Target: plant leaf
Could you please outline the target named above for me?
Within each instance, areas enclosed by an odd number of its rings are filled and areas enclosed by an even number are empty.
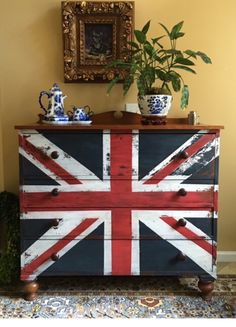
[[[166,72],[162,71],[164,70],[156,69],[156,75],[160,80],[164,81],[168,81],[168,78]]]
[[[180,91],[181,87],[181,82],[180,78],[174,77],[172,75],[171,80],[172,86],[175,92],[176,92]]]
[[[164,37],[166,36],[165,35],[155,38],[151,39],[154,46],[156,43],[162,50],[163,46],[161,43],[157,42]]]
[[[162,52],[168,54],[173,54],[178,55],[182,53],[180,52],[182,51],[173,49],[169,49],[167,50],[161,50],[158,52]]]
[[[197,50],[196,55],[200,56],[200,57],[204,62],[208,64],[212,64],[212,62],[210,58],[204,53],[199,51],[198,52]]]
[[[186,34],[182,32],[178,32],[180,33],[177,33],[175,39],[177,39],[184,36]]]
[[[150,25],[150,20],[149,20],[142,29],[142,32],[146,35],[149,29]]]
[[[169,95],[173,94],[172,93],[167,83],[166,85],[165,83],[164,88],[168,90]]]
[[[187,85],[184,85],[182,89],[181,105],[181,109],[183,110],[183,109],[187,108],[189,100],[189,90]]]
[[[132,41],[131,41],[126,42],[134,48],[139,49],[140,49],[138,44],[137,43]]]
[[[192,61],[186,58],[178,57],[175,59],[175,63],[178,63],[183,65],[192,66],[190,65],[194,65],[196,64]]]
[[[161,57],[159,62],[162,64],[166,62],[168,59],[172,57],[171,55],[167,55],[163,57]]]
[[[108,85],[107,92],[107,94],[110,94],[111,91],[114,86],[119,80],[120,79],[117,75]]]
[[[140,95],[145,95],[146,92],[145,83],[144,79],[142,75],[141,74],[137,80],[137,87]]]
[[[180,22],[174,26],[173,27],[170,34],[170,38],[171,40],[176,39],[179,37],[178,35],[183,25],[184,21],[182,21]]]
[[[150,58],[151,56],[152,58],[154,51],[155,53],[155,50],[153,46],[149,43],[145,43],[144,46],[145,51],[146,51]]]
[[[192,69],[188,67],[179,65],[175,65],[173,68],[181,69],[195,74],[197,73]]]
[[[180,91],[181,87],[181,77],[179,73],[178,75],[178,73],[174,71],[170,71],[169,74],[172,84],[172,86],[175,92],[176,92]]]
[[[183,52],[190,56],[195,58],[196,60],[197,57],[196,52],[191,50],[187,50]]]
[[[146,36],[142,31],[136,30],[134,32],[136,38],[138,42],[142,44],[146,42]]]
[[[153,38],[151,39],[153,43],[153,44],[158,43],[158,41],[164,37],[166,36],[165,35],[155,38]]]
[[[125,62],[121,60],[115,60],[113,61],[105,67],[108,68],[128,68],[130,67],[130,63],[129,62]]]
[[[134,81],[133,76],[130,75],[126,77],[123,84],[123,95],[126,95],[128,91],[129,90],[131,85],[132,85],[133,81]]]
[[[169,37],[170,37],[170,33],[165,25],[161,23],[159,23],[166,32]]]

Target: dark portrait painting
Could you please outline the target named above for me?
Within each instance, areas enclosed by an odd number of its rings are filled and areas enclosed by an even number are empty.
[[[89,59],[94,59],[98,58],[103,57],[107,59],[112,56],[112,48],[113,42],[112,38],[113,34],[113,25],[111,24],[87,24],[86,22],[85,27],[85,58]]]
[[[128,60],[130,56],[130,43],[133,39],[134,13],[134,1],[111,1],[62,1],[62,20],[63,40],[64,50],[63,54],[64,62],[64,80],[68,83],[106,83],[110,82],[114,75],[119,74],[119,82],[124,82],[124,77],[128,72],[124,69],[114,69],[114,67],[109,67],[109,63],[117,59]]]

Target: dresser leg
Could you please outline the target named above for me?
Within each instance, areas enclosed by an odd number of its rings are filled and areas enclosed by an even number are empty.
[[[39,286],[35,279],[34,281],[29,281],[25,282],[23,289],[24,297],[24,299],[28,301],[32,301],[37,297],[37,293]]]
[[[199,290],[200,288],[202,298],[207,301],[211,300],[212,296],[212,294],[214,287],[214,282],[212,281],[208,281],[199,279],[198,286]]]

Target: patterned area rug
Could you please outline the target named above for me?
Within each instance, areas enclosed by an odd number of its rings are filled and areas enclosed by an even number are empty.
[[[234,318],[236,315],[236,276],[230,275],[220,276],[215,284],[215,289],[211,301],[206,302],[199,296],[199,292],[197,286],[198,278],[134,277],[129,278],[121,277],[92,277],[43,279],[39,280],[40,286],[37,299],[31,302],[26,301],[21,297],[20,286],[15,286],[10,289],[4,288],[0,288],[0,318],[155,318]]]

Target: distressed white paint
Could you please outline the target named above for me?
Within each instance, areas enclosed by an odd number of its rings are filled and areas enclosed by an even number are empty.
[[[161,217],[166,216],[171,217],[175,219],[177,225],[178,220],[182,218],[186,219],[191,218],[196,218],[211,219],[213,214],[209,211],[189,211],[175,210],[177,211],[171,210],[151,210],[147,211],[141,210],[132,210],[133,220],[137,220],[142,222],[154,231],[156,224],[158,225],[159,220],[161,220]],[[179,233],[175,233],[173,228],[167,224],[167,226],[165,229],[165,233],[161,230],[157,234],[166,239],[176,238],[179,239],[185,239],[185,236]],[[204,238],[209,239],[209,236],[200,229],[188,221],[187,220],[186,228],[190,230],[198,236]],[[139,231],[136,235],[134,231],[133,237],[137,240],[139,237]],[[212,244],[212,241],[209,242]]]
[[[156,220],[155,225],[150,221],[146,219],[140,219],[146,226],[152,230],[158,235],[164,239],[186,255],[205,271],[214,277],[215,277],[215,272],[213,269],[212,254],[210,254],[206,251],[190,240],[189,240],[183,236],[177,231],[173,229],[171,231],[172,235],[172,239],[166,239],[166,235],[170,234],[170,226],[160,219]]]
[[[110,135],[109,130],[104,130],[103,133],[103,178],[106,179],[110,179],[110,168],[111,160],[110,156],[111,152],[110,147]]]
[[[44,173],[49,176],[50,176],[51,179],[55,180],[58,184],[63,185],[67,185],[69,184],[65,181],[61,179],[55,174],[48,169],[31,154],[26,152],[22,147],[19,147],[19,153],[28,160],[35,166],[41,170]],[[33,189],[38,185],[32,185]],[[22,172],[25,174],[27,174],[27,172]],[[35,192],[37,192],[36,190]],[[33,179],[33,176],[32,177]],[[23,187],[24,189],[24,186]]]
[[[132,210],[131,215],[132,232],[131,255],[131,274],[134,275],[140,275],[140,244],[139,237],[140,239],[139,228],[139,220],[134,210]]]
[[[79,179],[79,181],[83,183],[84,185],[87,181],[87,179],[91,179],[98,182],[102,182],[93,172],[88,169],[78,161],[73,158],[68,154],[53,143],[51,142],[41,134],[39,133],[34,133],[36,134],[31,134],[27,139],[27,141],[33,145],[35,147],[44,153],[49,157],[53,151],[57,151],[59,155],[60,156],[56,159],[50,159],[54,161],[61,167],[71,175]]]
[[[104,274],[111,274],[111,213],[108,211],[100,211],[76,211],[38,212],[30,212],[22,215],[22,219],[43,219],[48,219],[57,218],[62,220],[57,228],[51,228],[22,253],[21,258],[21,266],[22,268],[29,264],[58,242],[61,239],[69,233],[85,219],[94,218],[98,219],[82,233],[69,242],[64,248],[57,252],[60,258],[79,242],[90,234],[99,226],[104,222],[105,235],[106,233],[108,239],[104,239]],[[35,277],[40,274],[53,264],[55,262],[49,258],[32,273]],[[31,280],[33,276],[30,276],[26,279]]]

